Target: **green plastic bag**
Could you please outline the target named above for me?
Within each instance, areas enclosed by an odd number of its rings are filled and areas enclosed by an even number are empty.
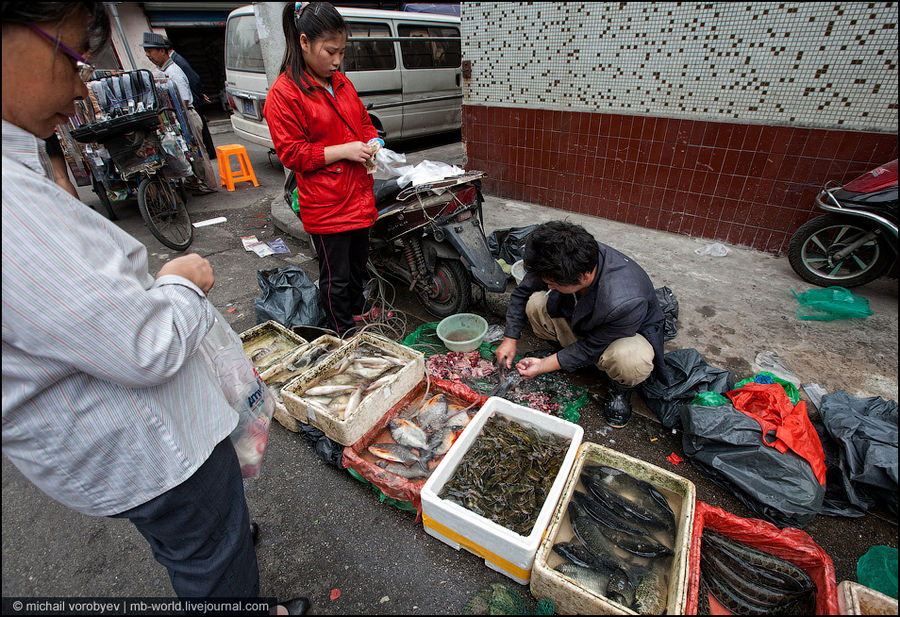
[[[291,208],[295,213],[299,215],[299,206],[298,193],[296,188],[294,188],[292,194]]]
[[[755,381],[758,376],[763,375],[769,377],[776,383],[782,385],[788,397],[793,405],[797,405],[800,399],[799,395],[799,391],[796,385],[788,381],[782,379],[767,371],[760,371],[760,372],[735,384],[734,389],[738,389],[751,382]]]
[[[689,404],[694,405],[709,406],[714,407],[732,404],[730,400],[716,391],[707,391],[705,392],[698,392]]]
[[[877,545],[870,548],[859,560],[857,564],[857,579],[860,584],[890,596],[896,599],[898,595],[898,549],[882,545]]]
[[[792,288],[790,291],[800,304],[795,313],[798,320],[807,320],[830,321],[835,319],[854,318],[864,318],[873,314],[866,299],[853,293],[843,287],[834,286],[821,289],[813,289],[798,295]]]

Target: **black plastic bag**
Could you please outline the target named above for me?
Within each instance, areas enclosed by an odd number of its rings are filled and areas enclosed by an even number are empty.
[[[846,391],[840,390],[822,397],[819,407],[819,412],[826,430],[835,443],[838,453],[838,466],[844,479],[842,483],[850,503],[857,508],[866,506],[873,501],[884,503],[893,513],[897,514],[898,466],[898,407],[897,402],[879,397],[860,398],[849,395]]]
[[[667,368],[669,384],[665,384],[652,375],[641,384],[641,393],[649,409],[654,412],[666,428],[680,427],[679,406],[691,402],[695,395],[701,392],[714,391],[723,395],[734,387],[734,382],[730,371],[710,366],[695,348],[673,350],[665,355],[664,360]]]
[[[868,509],[875,504],[875,500],[866,494],[864,490],[858,490],[852,487],[848,478],[843,472],[841,461],[841,453],[838,445],[831,437],[824,425],[820,421],[810,420],[818,435],[823,448],[826,468],[826,491],[820,513],[829,516],[856,518],[864,516]]]
[[[669,287],[665,286],[654,290],[661,309],[665,317],[664,328],[664,340],[668,341],[674,338],[677,334],[677,328],[676,323],[678,318],[679,308],[679,304],[672,291]]]
[[[684,404],[679,411],[683,428],[682,443],[685,454],[692,465],[717,485],[731,492],[754,513],[780,527],[803,528],[821,511],[826,488],[820,485],[809,462],[790,450],[783,454],[775,448],[765,445],[759,422],[729,405],[709,406]]]
[[[289,328],[296,326],[322,326],[325,320],[325,315],[318,302],[319,294],[318,289],[303,270],[297,266],[289,266],[284,268],[258,271],[257,276],[262,293],[254,302],[257,324],[273,320]]]
[[[524,227],[499,229],[492,232],[486,238],[488,248],[492,256],[496,259],[502,259],[511,266],[516,262],[524,258],[524,248],[527,237],[538,225],[531,225]]]
[[[308,441],[314,448],[316,455],[323,461],[340,469],[344,469],[342,458],[344,446],[326,436],[324,432],[310,424],[298,422],[298,433]]]

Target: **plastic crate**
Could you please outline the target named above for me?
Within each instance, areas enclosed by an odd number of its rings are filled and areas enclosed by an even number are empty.
[[[281,392],[288,414],[301,422],[311,424],[324,432],[326,436],[345,446],[351,445],[357,441],[370,429],[399,401],[424,378],[424,361],[422,353],[403,346],[383,337],[365,333],[346,343],[329,358],[283,387]],[[366,342],[407,360],[407,364],[401,368],[394,379],[363,398],[359,405],[343,419],[320,410],[313,409],[301,398],[304,392],[315,385],[330,373],[362,342]]]
[[[533,597],[552,599],[556,611],[561,614],[638,614],[633,611],[578,584],[556,571],[553,567],[565,560],[551,550],[554,544],[570,540],[573,535],[567,512],[568,504],[580,482],[581,471],[585,465],[604,465],[621,470],[652,485],[667,497],[676,515],[677,526],[671,567],[668,578],[667,614],[684,614],[687,588],[687,572],[695,505],[696,489],[692,482],[654,465],[587,441],[582,446],[569,476],[547,532],[536,555],[530,589]]]
[[[527,584],[531,578],[534,557],[573,464],[583,437],[583,428],[575,424],[496,397],[490,397],[479,412],[471,421],[425,484],[421,493],[424,526],[427,533],[456,549],[463,548],[483,558],[487,566],[522,584]],[[526,538],[457,504],[437,497],[443,486],[451,479],[463,457],[475,441],[488,419],[495,414],[500,414],[513,421],[534,427],[570,439],[570,443],[561,467],[541,508],[531,532]]]
[[[344,344],[342,340],[334,336],[324,335],[291,351],[276,364],[259,375],[268,386],[271,379],[278,374],[281,365],[291,362],[315,346],[324,346],[331,352],[335,352]],[[298,371],[294,377],[286,381],[277,391],[272,390],[276,403],[274,417],[280,424],[290,431],[299,432],[298,420],[289,414],[285,405],[281,399],[281,389],[313,367],[308,367]]]
[[[842,581],[837,587],[838,606],[841,615],[898,615],[898,600],[880,592],[852,581]]]

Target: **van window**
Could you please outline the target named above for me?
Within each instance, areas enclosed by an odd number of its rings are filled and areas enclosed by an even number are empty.
[[[445,26],[399,25],[398,31],[399,36],[416,38],[423,37],[443,37],[446,41],[430,40],[417,41],[413,40],[402,40],[400,45],[402,53],[404,68],[411,69],[456,68],[461,66],[461,50],[460,33],[458,28]]]
[[[390,39],[391,35],[389,27],[383,24],[348,23],[349,35],[344,58],[344,71],[357,71],[390,70],[395,69],[397,65],[393,43]],[[386,41],[353,41],[353,37],[385,37]]]
[[[251,15],[233,17],[229,20],[226,28],[225,57],[226,68],[244,71],[264,73],[265,69],[256,23],[256,17]]]

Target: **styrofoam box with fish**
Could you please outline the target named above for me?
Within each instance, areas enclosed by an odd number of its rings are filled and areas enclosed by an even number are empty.
[[[301,422],[311,424],[321,430],[330,438],[345,446],[355,443],[402,398],[424,378],[424,354],[380,336],[368,333],[364,333],[354,337],[326,360],[283,387],[281,392],[288,414]],[[372,346],[376,355],[386,355],[401,360],[401,366],[386,383],[366,393],[345,416],[311,404],[304,394],[335,373],[339,366],[361,347]]]
[[[846,615],[898,615],[898,603],[897,599],[853,581],[846,580],[837,585],[839,614]]]
[[[483,558],[487,566],[522,584],[527,584],[531,578],[534,557],[575,460],[577,452],[583,438],[583,428],[578,425],[496,397],[490,397],[468,425],[425,484],[421,493],[424,526],[427,533],[456,549],[463,548]],[[561,466],[528,536],[522,536],[453,502],[437,497],[443,487],[453,476],[462,459],[479,435],[486,422],[496,413],[513,422],[529,426],[570,440]]]
[[[259,375],[271,389],[276,402],[274,417],[282,426],[293,432],[299,432],[298,421],[288,413],[281,394],[282,388],[312,368],[318,363],[313,352],[318,349],[325,349],[325,356],[319,361],[325,361],[328,355],[335,352],[345,343],[340,339],[330,335],[323,335],[310,342],[298,347]],[[306,357],[312,358],[311,362],[303,362]]]
[[[565,559],[552,550],[555,543],[574,541],[573,529],[568,514],[568,505],[581,481],[580,477],[585,466],[600,465],[620,470],[641,481],[648,483],[666,498],[675,516],[676,528],[672,549],[671,564],[666,574],[667,582],[654,599],[664,605],[666,614],[684,614],[687,596],[688,560],[693,525],[696,490],[692,482],[649,463],[590,442],[585,442],[572,468],[547,532],[537,552],[530,587],[533,596],[552,600],[556,611],[561,614],[638,614],[633,610],[606,597],[564,575],[555,569]]]
[[[305,345],[308,341],[275,321],[270,320],[250,328],[239,335],[245,352],[260,375],[278,362],[301,345]]]

